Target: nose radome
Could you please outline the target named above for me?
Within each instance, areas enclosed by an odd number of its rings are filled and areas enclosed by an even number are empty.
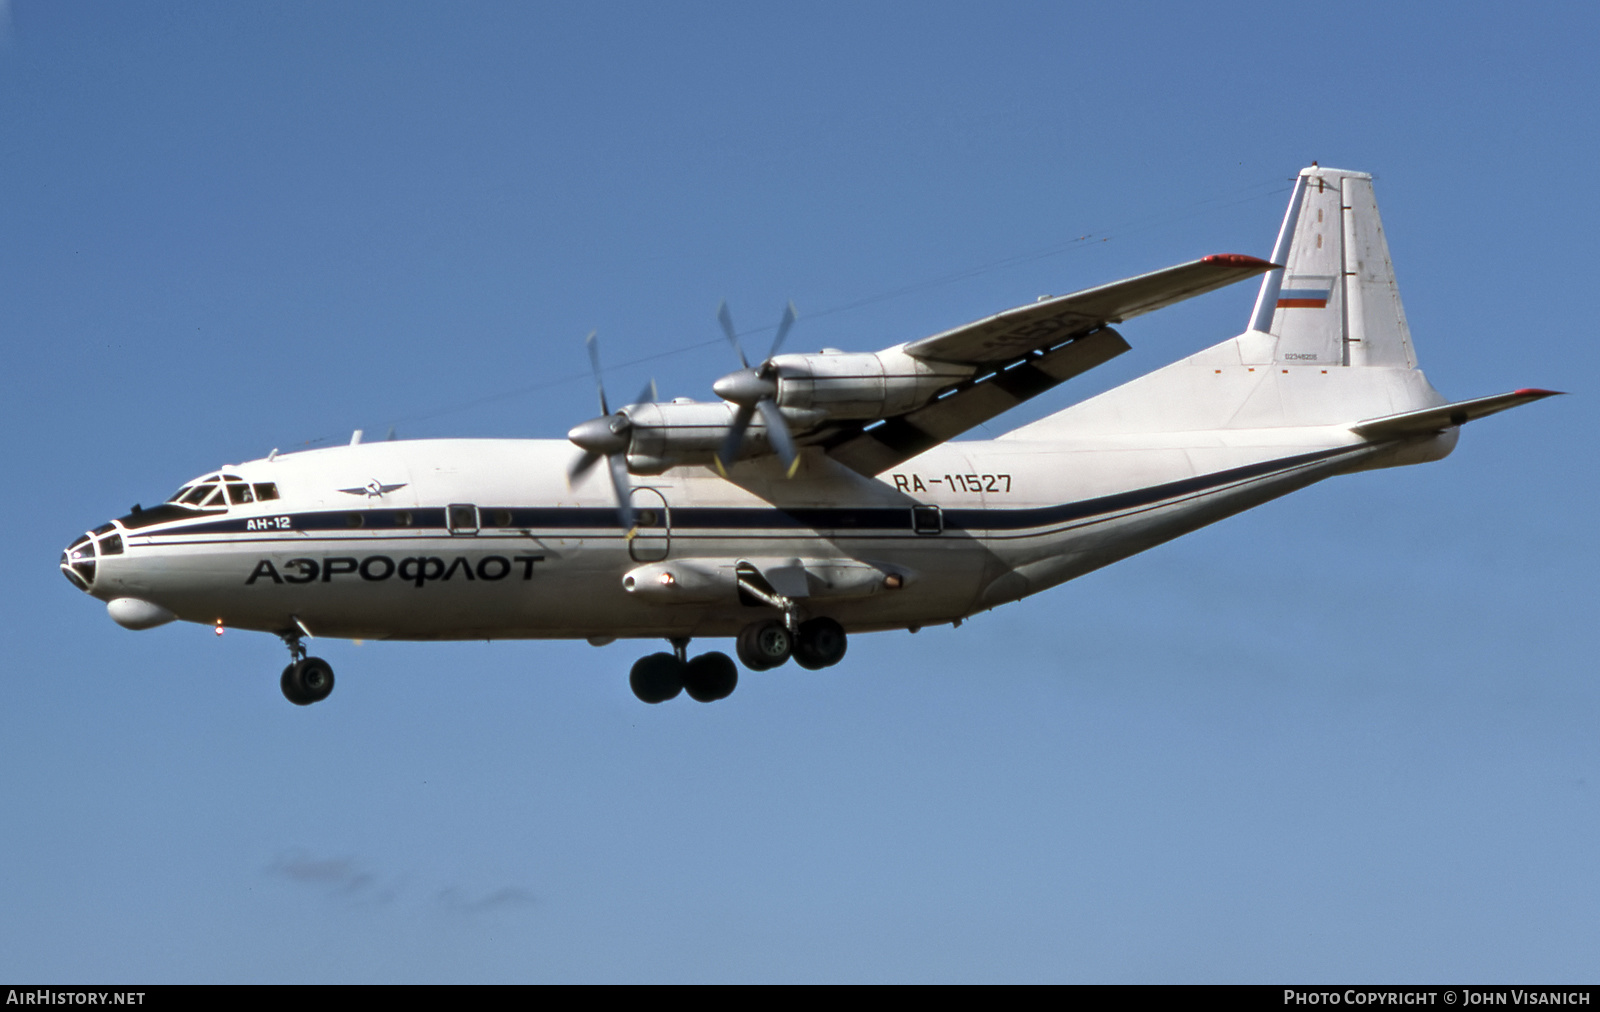
[[[107,556],[120,556],[126,551],[122,535],[115,523],[108,522],[81,536],[70,544],[60,559],[60,567],[70,582],[86,592],[90,591],[96,580],[98,564],[102,564]]]
[[[94,583],[96,572],[96,552],[93,538],[86,534],[71,543],[61,556],[60,567],[66,578],[81,590],[88,592]]]

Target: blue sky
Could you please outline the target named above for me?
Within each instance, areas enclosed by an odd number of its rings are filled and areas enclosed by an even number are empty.
[[[8,615],[0,758],[0,979],[49,981],[1538,981],[1593,980],[1600,935],[1596,632],[1595,444],[1583,414],[1596,372],[1591,302],[1596,14],[1584,5],[1353,5],[1322,13],[1276,5],[100,4],[0,3],[0,322],[3,473],[21,509],[0,531],[0,605]],[[789,347],[882,348],[1030,300],[1219,251],[1267,254],[1295,171],[1310,161],[1372,171],[1418,352],[1433,384],[1456,399],[1539,385],[1575,393],[1473,425],[1447,462],[1336,479],[961,627],[856,637],[839,668],[748,675],[727,702],[644,707],[625,686],[637,645],[318,643],[340,674],[330,701],[302,711],[279,696],[280,642],[186,625],[131,634],[61,578],[54,560],[73,536],[222,463],[395,427],[401,436],[558,436],[595,412],[581,338],[598,327],[610,386],[630,394],[653,375],[665,395],[703,396],[732,362],[712,316],[727,297],[743,330],[772,324],[788,298],[802,313]],[[1254,293],[1241,285],[1126,325],[1134,351],[991,426],[1000,432],[1238,332]]]

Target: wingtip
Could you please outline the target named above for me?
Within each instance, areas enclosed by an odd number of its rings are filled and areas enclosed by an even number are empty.
[[[1568,393],[1565,391],[1560,391],[1537,388],[1522,388],[1512,392],[1516,396],[1537,399],[1552,396],[1562,396]]]
[[[1202,262],[1261,271],[1279,268],[1283,266],[1260,258],[1244,254],[1220,253],[1206,256],[1202,258]]]

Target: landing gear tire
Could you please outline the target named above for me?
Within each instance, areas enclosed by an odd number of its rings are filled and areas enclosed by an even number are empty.
[[[712,652],[697,657],[685,664],[682,678],[684,690],[696,701],[707,703],[725,698],[733,692],[737,684],[738,674],[736,665],[727,655],[719,652]]]
[[[334,688],[334,674],[330,664],[319,658],[309,657],[291,664],[284,669],[280,682],[280,686],[285,697],[294,705],[306,706],[327,698]]]
[[[677,696],[685,686],[685,670],[687,666],[672,653],[656,653],[642,658],[633,665],[630,674],[630,685],[634,693],[641,701],[652,704],[662,703]]]
[[[738,635],[736,651],[741,662],[748,668],[754,671],[768,670],[782,665],[788,660],[793,650],[793,637],[786,625],[778,620],[768,620],[750,624]]]
[[[799,626],[793,650],[793,657],[797,664],[809,670],[817,670],[835,665],[844,658],[847,647],[847,634],[839,622],[827,617],[819,617],[804,622]]]

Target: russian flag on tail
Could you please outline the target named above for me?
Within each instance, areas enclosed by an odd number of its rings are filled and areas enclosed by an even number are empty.
[[[1302,275],[1286,279],[1279,291],[1276,303],[1276,308],[1326,308],[1332,293],[1334,278],[1328,277],[1306,276]]]

